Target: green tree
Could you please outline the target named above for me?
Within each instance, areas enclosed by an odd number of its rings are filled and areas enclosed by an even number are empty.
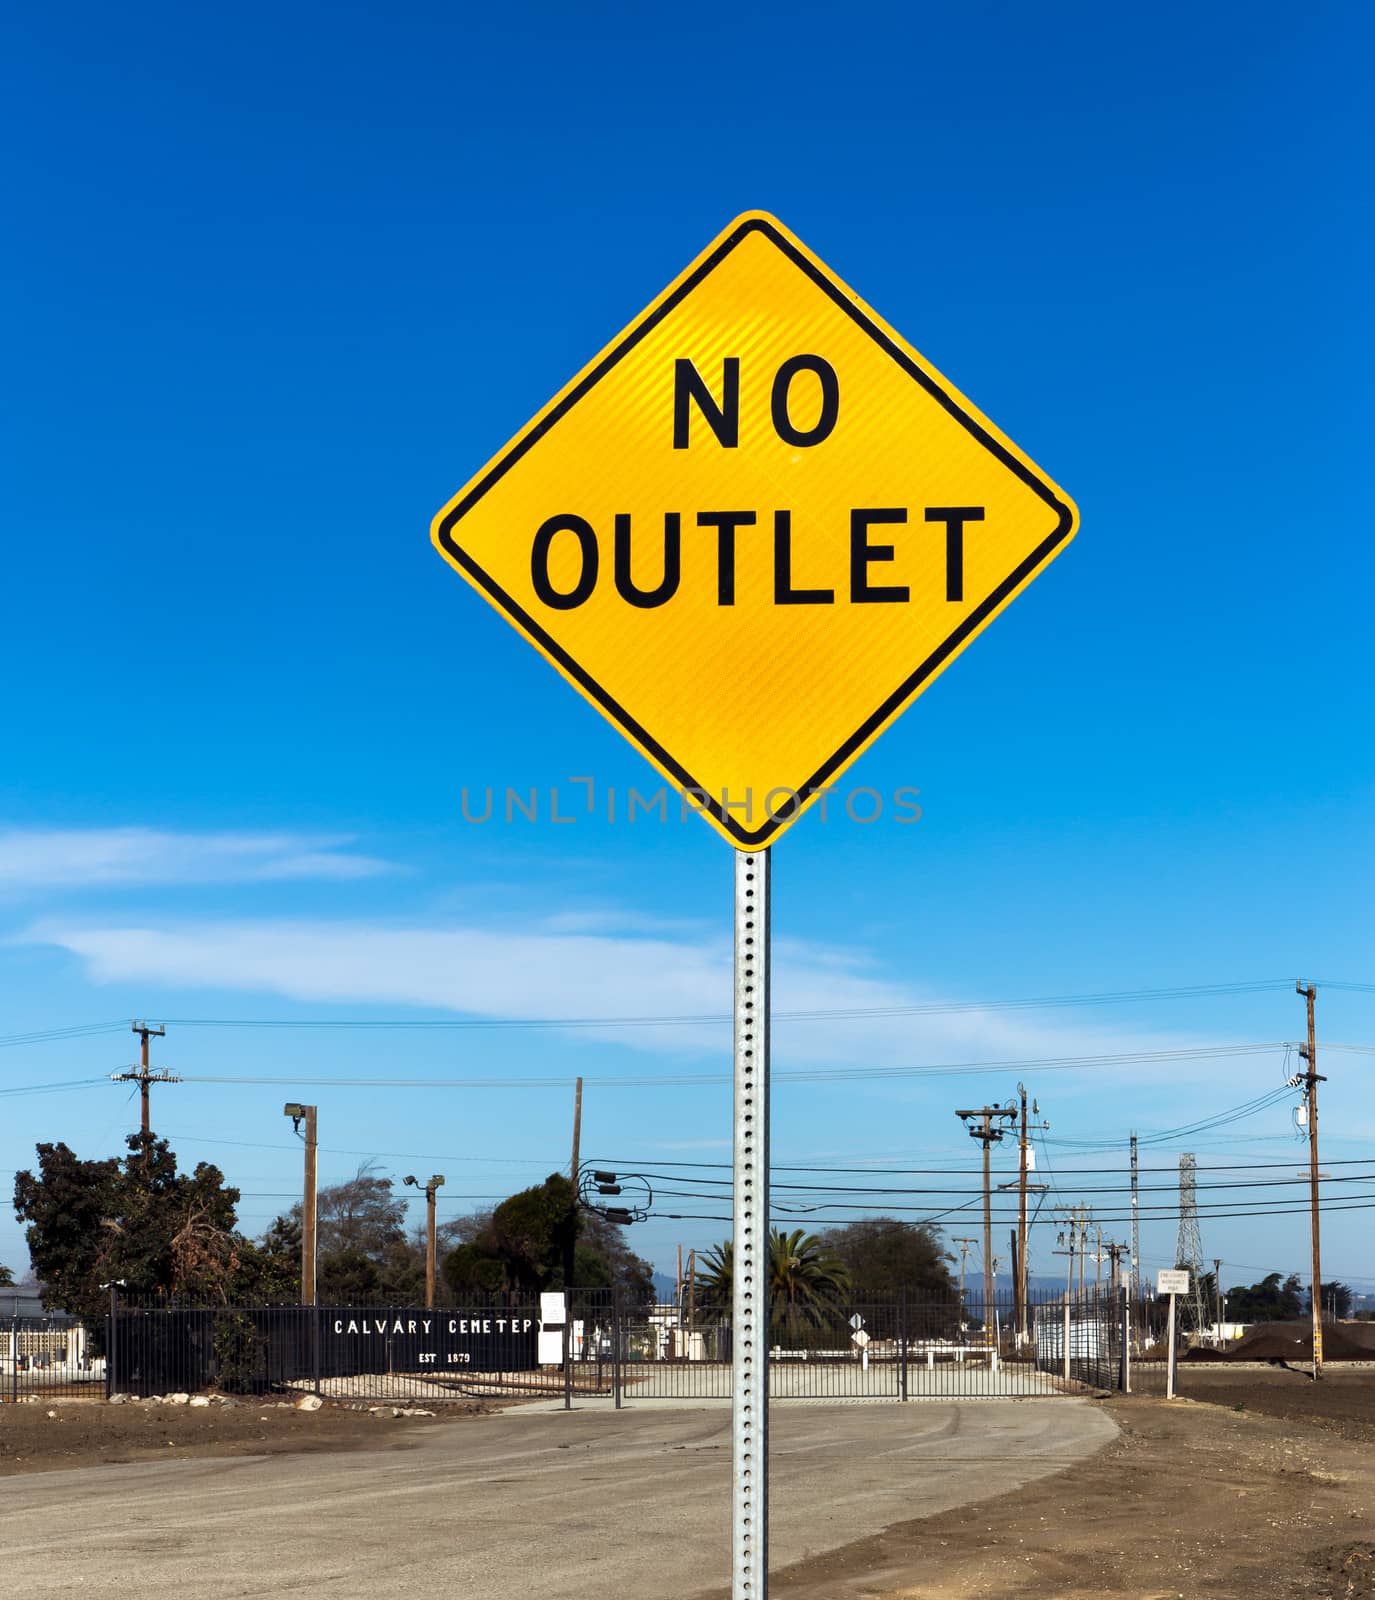
[[[120,1209],[121,1168],[118,1159],[90,1161],[79,1158],[64,1142],[37,1145],[38,1172],[20,1171],[15,1177],[14,1202],[17,1219],[28,1224],[26,1238],[36,1274],[43,1285],[44,1305],[80,1314],[93,1313],[103,1291],[99,1290],[98,1259],[107,1242],[106,1224]]]
[[[580,1214],[580,1230],[576,1248],[574,1282],[578,1287],[619,1286],[626,1306],[641,1306],[654,1303],[653,1265],[630,1249],[630,1235],[626,1227],[608,1221],[594,1212],[582,1210]]]
[[[295,1212],[276,1218],[263,1235],[257,1245],[263,1299],[273,1303],[299,1302],[301,1295],[302,1227],[299,1206]]]
[[[559,1286],[566,1261],[572,1260],[580,1221],[572,1184],[562,1173],[551,1174],[542,1185],[516,1193],[496,1207],[492,1221],[492,1243],[505,1264],[511,1288],[528,1293]]]
[[[373,1163],[364,1163],[352,1178],[319,1191],[317,1198],[317,1244],[321,1255],[347,1250],[358,1250],[378,1260],[405,1238],[406,1200],[394,1192],[394,1179],[379,1173]],[[299,1218],[300,1209],[293,1207],[293,1214]]]
[[[394,1179],[379,1172],[374,1163],[364,1163],[352,1178],[320,1190],[317,1196],[317,1297],[335,1305],[386,1303],[401,1305],[421,1303],[424,1295],[424,1243],[406,1234],[407,1201],[395,1192]],[[299,1202],[270,1226],[260,1244],[263,1280],[286,1289],[285,1297],[299,1298],[303,1208]]]
[[[770,1323],[772,1336],[792,1342],[803,1338],[809,1329],[823,1325],[828,1311],[837,1308],[850,1285],[848,1271],[823,1240],[800,1229],[787,1234],[773,1228],[770,1237]]]
[[[851,1285],[845,1265],[831,1252],[823,1239],[800,1230],[786,1234],[776,1228],[770,1230],[769,1268],[770,1338],[786,1343],[809,1343],[811,1333],[836,1320]],[[727,1240],[705,1252],[700,1261],[695,1288],[699,1312],[708,1318],[728,1315],[732,1300],[734,1256],[732,1241]]]
[[[101,1284],[123,1280],[125,1295],[169,1294],[223,1301],[244,1291],[255,1262],[255,1249],[234,1227],[238,1195],[215,1166],[202,1162],[189,1174],[178,1172],[175,1157],[164,1139],[131,1135],[126,1158],[88,1161],[77,1157],[64,1143],[37,1145],[38,1170],[16,1173],[14,1195],[16,1215],[27,1224],[26,1239],[45,1305],[94,1319],[101,1314],[108,1296]]]
[[[653,1298],[652,1267],[629,1248],[623,1230],[577,1205],[569,1178],[556,1172],[540,1184],[509,1197],[491,1211],[457,1219],[450,1226],[459,1241],[443,1256],[443,1278],[453,1295],[467,1303],[510,1300],[569,1285],[584,1287],[621,1286],[628,1303],[646,1303]]]
[[[12,1287],[15,1283],[14,1275],[11,1269],[0,1262],[0,1287]]]
[[[1233,1286],[1227,1293],[1227,1308],[1229,1320],[1245,1323],[1298,1320],[1303,1313],[1306,1298],[1297,1273],[1282,1279],[1280,1272],[1273,1272],[1251,1286]]]
[[[478,1240],[458,1245],[443,1258],[442,1275],[455,1297],[463,1303],[497,1303],[506,1295],[508,1283],[505,1265],[493,1249]]]
[[[1322,1314],[1324,1318],[1346,1319],[1351,1316],[1352,1300],[1352,1289],[1338,1280],[1321,1284],[1321,1300]],[[1307,1298],[1309,1313],[1311,1317],[1311,1289]]]
[[[858,1298],[905,1289],[923,1296],[946,1298],[954,1295],[955,1287],[948,1265],[952,1258],[943,1248],[938,1232],[926,1224],[904,1222],[894,1218],[880,1216],[824,1232],[819,1237],[829,1252],[847,1269],[851,1289]]]

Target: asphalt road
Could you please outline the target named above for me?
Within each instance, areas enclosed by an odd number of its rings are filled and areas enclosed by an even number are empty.
[[[0,1560],[5,1592],[25,1596],[197,1596],[197,1600],[294,1595],[373,1600],[520,1596],[522,1600],[631,1600],[661,1590],[685,1599],[728,1582],[729,1414],[724,1410],[656,1410],[560,1414],[516,1410],[460,1423],[418,1427],[412,1448],[389,1451],[142,1463],[7,1479],[0,1518]],[[1105,1445],[1116,1431],[1105,1415],[1080,1400],[778,1407],[772,1415],[773,1567],[882,1531],[893,1523],[1002,1493],[1069,1465]]]

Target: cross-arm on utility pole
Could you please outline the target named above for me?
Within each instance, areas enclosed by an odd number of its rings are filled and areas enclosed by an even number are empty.
[[[1307,1066],[1307,1072],[1297,1076],[1304,1089],[1309,1133],[1312,1263],[1312,1329],[1313,1375],[1315,1380],[1322,1378],[1323,1350],[1321,1295],[1319,1163],[1317,1085],[1326,1078],[1316,1071],[1316,1042],[1315,1019],[1316,986],[1297,981],[1296,992],[1305,997],[1307,1010],[1307,1045],[1299,1050]]]
[[[983,1149],[984,1275],[983,1320],[986,1334],[992,1328],[995,1294],[992,1241],[990,1152],[992,1144],[1003,1140],[1005,1127],[995,1126],[995,1122],[1016,1123],[1018,1113],[1015,1106],[999,1107],[985,1105],[981,1108],[957,1110],[955,1114],[965,1123],[971,1137],[981,1141]]]
[[[141,1096],[141,1134],[144,1145],[143,1160],[147,1161],[147,1144],[151,1136],[150,1121],[150,1084],[155,1083],[176,1083],[182,1081],[180,1077],[164,1069],[152,1069],[150,1065],[150,1037],[165,1037],[165,1027],[137,1020],[131,1022],[131,1030],[141,1036],[140,1065],[111,1075],[111,1081],[138,1083]]]

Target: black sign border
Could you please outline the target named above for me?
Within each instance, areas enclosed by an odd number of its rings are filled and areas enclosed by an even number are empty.
[[[767,219],[751,216],[730,232],[674,290],[630,329],[557,405],[513,442],[440,522],[435,534],[447,555],[572,677],[595,703],[679,781],[682,788],[704,797],[699,806],[746,849],[762,849],[784,824],[831,777],[889,716],[894,714],[1007,597],[1048,560],[1073,529],[1073,511],[1050,486],[976,420],[846,294]],[[754,231],[764,234],[915,381],[990,452],[1058,514],[1057,527],[862,723],[811,777],[757,829],[745,828],[645,729],[454,540],[454,528],[479,500],[583,397]]]

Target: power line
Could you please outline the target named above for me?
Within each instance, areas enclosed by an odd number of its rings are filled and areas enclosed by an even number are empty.
[[[319,1146],[320,1153],[367,1158],[410,1160],[437,1160],[514,1166],[523,1165],[549,1168],[550,1162],[530,1157],[495,1157],[406,1151],[369,1150]],[[167,1134],[168,1142],[222,1145],[231,1147],[299,1152],[299,1145],[236,1140],[178,1134]]]
[[[862,1067],[783,1070],[774,1076],[796,1082],[847,1082],[1029,1071],[1072,1070],[1106,1066],[1214,1059],[1262,1054],[1286,1049],[1285,1041],[1265,1041],[1224,1045],[1209,1045],[1086,1055],[939,1063],[922,1066]],[[513,1088],[544,1089],[567,1086],[573,1075],[428,1078],[187,1074],[185,1082],[263,1086],[297,1085],[370,1088]],[[678,1087],[729,1083],[728,1073],[657,1073],[584,1078],[586,1083],[609,1088]]]
[[[4,1036],[0,1036],[0,1048],[10,1048],[39,1043],[64,1040],[114,1032],[124,1032],[129,1019],[118,1019],[110,1022],[71,1025]]]
[[[106,1085],[110,1080],[106,1077],[76,1080],[68,1080],[51,1083],[25,1085],[0,1088],[0,1096],[11,1097],[66,1092],[77,1089]]]
[[[869,1007],[825,1008],[775,1012],[774,1023],[967,1014],[972,1012],[1073,1008],[1248,995],[1289,989],[1289,979],[1268,979],[1105,991],[993,1000],[929,1002]],[[727,1012],[676,1015],[527,1018],[452,1017],[448,1018],[163,1018],[164,1025],[211,1028],[439,1031],[450,1030],[641,1027],[725,1025],[733,1020]],[[0,1036],[0,1049],[123,1031],[128,1021],[124,1019],[66,1025]],[[1320,979],[1314,981],[1328,989],[1353,993],[1375,993],[1375,983]],[[1375,1046],[1331,1047],[1352,1048],[1375,1054]]]
[[[1266,1216],[1306,1216],[1309,1208],[1305,1202],[1296,1206],[1268,1211],[1206,1212],[1214,1220],[1253,1220]],[[810,1216],[806,1219],[813,1226],[883,1225],[886,1219],[840,1216]],[[731,1222],[730,1215],[698,1212],[683,1214],[654,1211],[650,1217],[658,1220]],[[1375,1210],[1375,1195],[1323,1208],[1325,1213],[1332,1212]],[[1096,1217],[1094,1222],[1119,1224],[1129,1222],[1129,1217],[1125,1215]],[[795,1220],[797,1213],[773,1212],[771,1216],[783,1220]],[[1148,1219],[1156,1222],[1173,1220],[1169,1215]],[[1015,1217],[1015,1211],[997,1220],[1006,1221]],[[936,1219],[928,1217],[920,1220],[931,1222]]]
[[[780,1192],[810,1195],[821,1194],[913,1195],[920,1194],[943,1196],[981,1194],[982,1189],[929,1187],[905,1185],[861,1185],[791,1184],[772,1181],[770,1187]],[[1201,1192],[1250,1188],[1275,1188],[1308,1183],[1308,1174],[1286,1177],[1269,1177],[1196,1185]],[[690,1183],[726,1191],[732,1186],[728,1178],[694,1178],[642,1169],[640,1175],[659,1183]],[[1133,1193],[1130,1185],[1091,1184],[1070,1186],[1065,1193],[1079,1195],[1112,1195]],[[1338,1177],[1329,1177],[1323,1180],[1327,1186],[1375,1181],[1375,1160],[1360,1163],[1367,1170]],[[1140,1186],[1138,1193],[1177,1193],[1178,1183]],[[677,1192],[661,1187],[657,1193]],[[692,1189],[684,1192],[711,1192]]]
[[[819,1008],[774,1012],[773,1022],[843,1020],[1045,1008],[1066,1008],[1240,995],[1287,989],[1290,980],[1272,979],[991,1000],[921,1002],[867,1007]],[[448,1029],[592,1028],[728,1024],[733,1020],[728,1012],[669,1015],[620,1015],[585,1017],[525,1018],[464,1017],[431,1019],[382,1018],[166,1018],[168,1024],[217,1028]]]

